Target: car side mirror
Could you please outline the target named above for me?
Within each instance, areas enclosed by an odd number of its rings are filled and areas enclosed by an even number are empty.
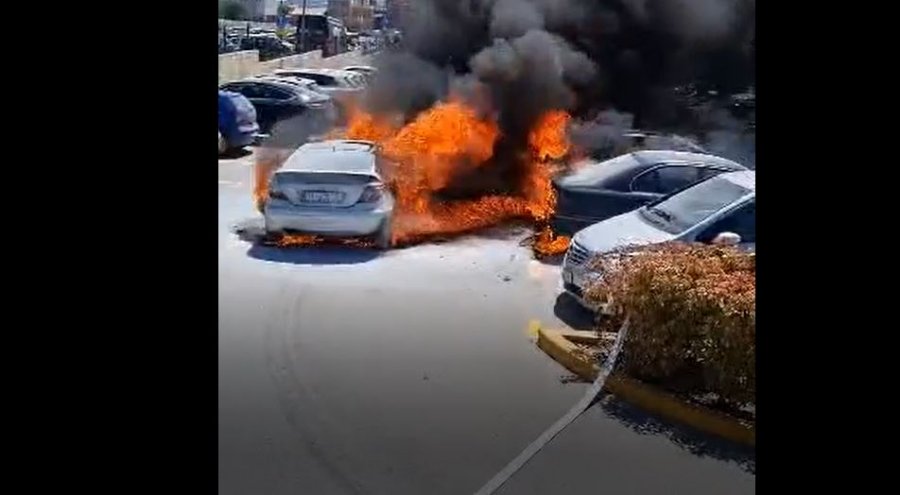
[[[735,246],[741,243],[741,236],[735,233],[731,232],[722,232],[715,236],[710,244],[722,246]]]

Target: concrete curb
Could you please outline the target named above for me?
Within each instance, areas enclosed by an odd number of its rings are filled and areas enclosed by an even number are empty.
[[[612,373],[606,383],[606,389],[622,399],[646,411],[672,421],[684,424],[703,432],[717,436],[745,445],[755,447],[755,425],[741,421],[710,409],[688,403],[668,393],[618,373]],[[562,365],[585,380],[593,381],[599,371],[599,365],[580,352],[573,342],[596,343],[601,337],[593,332],[584,332],[565,330],[552,330],[541,327],[538,331],[537,346]]]

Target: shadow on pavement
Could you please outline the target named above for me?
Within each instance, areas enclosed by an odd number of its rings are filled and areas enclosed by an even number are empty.
[[[266,246],[256,243],[248,251],[248,255],[252,258],[272,262],[313,265],[320,264],[349,264],[364,263],[380,257],[380,252],[373,249],[339,246],[330,246],[326,245],[283,248]]]
[[[671,423],[650,416],[638,409],[612,396],[606,395],[594,407],[599,407],[609,416],[621,422],[634,431],[640,434],[664,435],[677,446],[699,457],[710,457],[715,459],[733,462],[749,473],[756,474],[756,468],[755,449],[721,439],[709,436],[684,426]]]
[[[557,298],[554,307],[554,312],[555,316],[568,326],[576,330],[592,330],[595,326],[595,317],[594,313],[581,306],[574,297],[564,291]]]
[[[251,244],[248,254],[251,258],[272,262],[313,265],[320,264],[347,264],[364,263],[380,257],[381,252],[372,248],[325,244],[321,245],[303,246],[282,248],[263,244],[265,234],[262,219],[255,218],[246,220],[235,225],[233,232],[242,240]]]
[[[219,159],[235,159],[242,158],[248,156],[252,154],[252,150],[246,147],[239,148],[233,148],[226,151],[226,152],[219,155]]]

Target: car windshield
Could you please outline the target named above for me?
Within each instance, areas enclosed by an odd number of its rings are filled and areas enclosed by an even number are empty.
[[[733,202],[752,191],[733,182],[721,176],[717,176],[675,194],[658,203],[649,205],[641,209],[641,213],[664,230],[673,234],[679,234],[692,227]]]

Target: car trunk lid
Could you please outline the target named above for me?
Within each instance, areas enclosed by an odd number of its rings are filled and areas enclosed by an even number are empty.
[[[381,181],[373,175],[356,173],[283,171],[276,173],[272,183],[272,188],[282,194],[293,205],[305,207],[348,207],[357,203],[368,186]]]

